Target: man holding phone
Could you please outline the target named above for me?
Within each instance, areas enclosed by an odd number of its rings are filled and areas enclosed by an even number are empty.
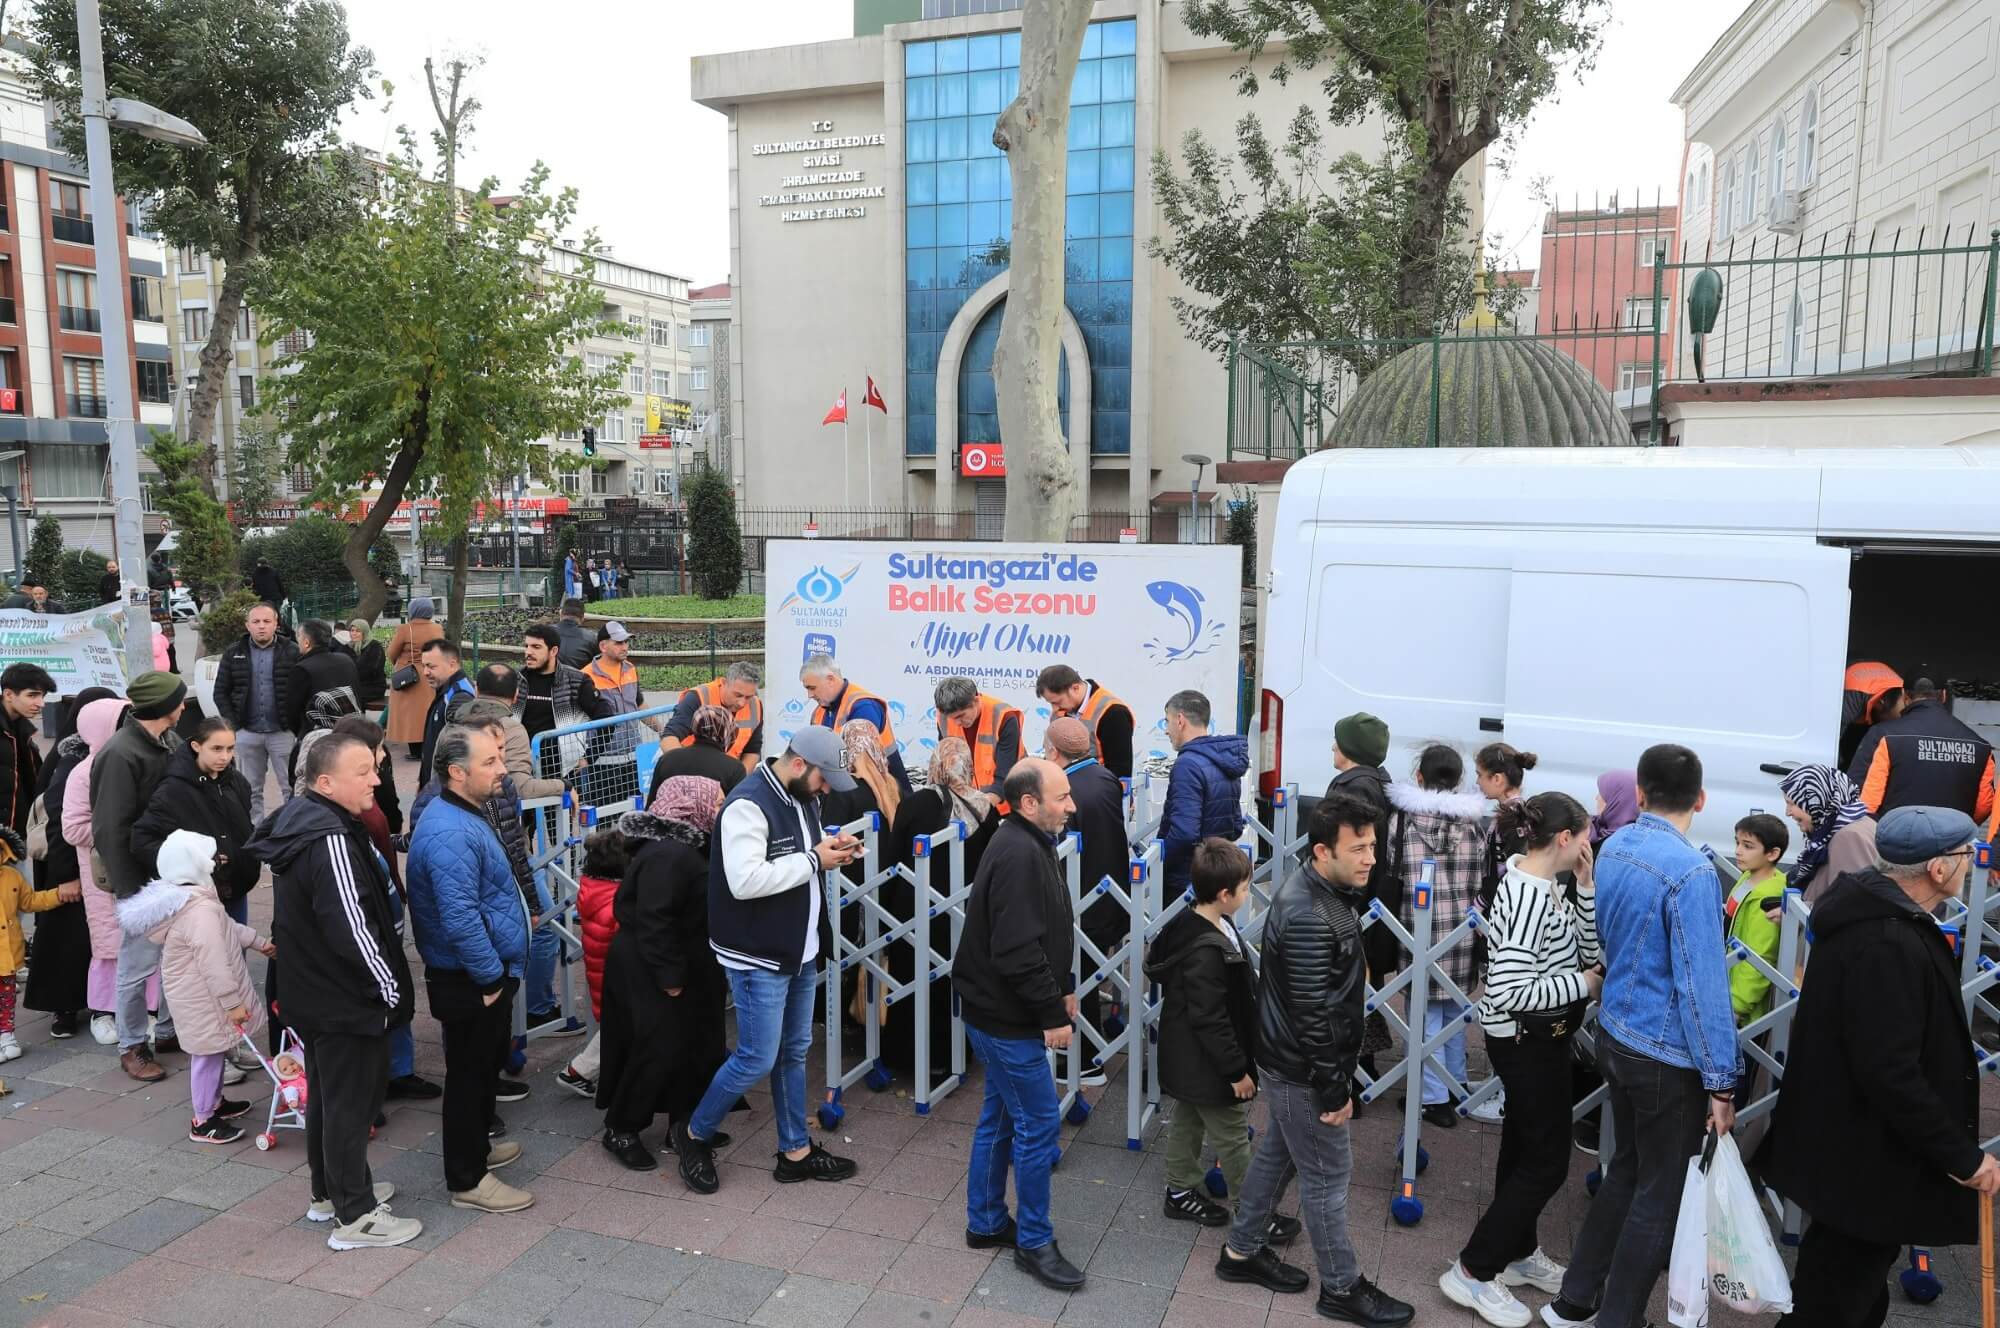
[[[1058,1153],[1059,1101],[1048,1053],[1068,1050],[1078,1009],[1072,961],[1074,921],[1065,877],[1054,848],[1075,807],[1067,774],[1051,761],[1029,757],[1016,763],[1003,781],[1003,798],[1013,809],[986,848],[968,898],[963,936],[954,962],[953,985],[961,1001],[968,1045],[986,1068],[984,1104],[969,1156],[966,1244],[972,1248],[1013,1247],[1015,1264],[1052,1289],[1070,1291],[1082,1286],[1085,1275],[1060,1253],[1050,1221],[1051,1172]],[[1006,1179],[1011,1162],[1019,1217],[1009,1218],[1005,1205]]]
[[[770,1079],[780,1154],[774,1173],[777,1182],[843,1181],[856,1173],[853,1160],[837,1157],[809,1139],[806,1121],[806,1068],[817,988],[817,961],[833,944],[825,906],[824,874],[854,861],[863,849],[858,839],[821,830],[818,801],[827,791],[848,792],[855,787],[845,746],[832,731],[812,725],[793,735],[784,754],[764,762],[729,793],[719,815],[710,857],[709,944],[729,977],[737,1016],[738,1046],[716,1074],[691,1118],[673,1125],[672,1140],[684,1184],[698,1193],[713,1194],[721,1185],[713,1154],[722,1120],[749,1086]]]

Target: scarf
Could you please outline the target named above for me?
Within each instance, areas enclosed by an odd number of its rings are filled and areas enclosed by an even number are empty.
[[[1787,800],[1808,814],[1813,824],[1788,883],[1792,888],[1803,888],[1826,862],[1831,841],[1841,829],[1873,814],[1860,799],[1859,790],[1849,776],[1827,765],[1806,765],[1794,770],[1781,781],[1781,790]]]
[[[900,800],[900,792],[887,767],[880,745],[880,730],[869,720],[853,719],[840,728],[839,734],[848,753],[851,772],[869,789],[886,824],[893,824]]]
[[[664,779],[647,810],[653,816],[667,821],[683,823],[705,834],[713,831],[724,798],[720,782],[703,776],[679,775]]]
[[[985,823],[992,808],[991,796],[973,787],[971,780],[972,761],[970,748],[964,739],[948,736],[938,741],[927,774],[928,785],[944,790],[947,796],[948,809],[971,830]]]
[[[1635,822],[1639,815],[1635,774],[1629,770],[1601,773],[1596,784],[1598,792],[1605,804],[1604,809],[1591,818],[1591,845],[1594,850],[1617,831]]]
[[[691,733],[696,741],[727,752],[736,723],[730,712],[721,706],[705,705],[697,708],[691,720]]]

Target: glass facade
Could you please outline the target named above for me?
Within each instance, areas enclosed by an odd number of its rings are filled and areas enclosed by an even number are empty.
[[[1011,228],[1011,180],[1005,155],[990,142],[996,118],[1018,92],[1019,32],[1006,32],[906,44],[906,368],[908,375],[907,452],[927,456],[936,453],[936,374],[945,331],[973,292],[1007,267]],[[1073,86],[1067,171],[1066,302],[1081,328],[1090,360],[1092,452],[1123,455],[1130,451],[1136,21],[1093,23],[1086,35]],[[1004,302],[982,317],[961,364],[959,436],[963,442],[998,438],[990,364]],[[1061,397],[1066,428],[1068,419],[1067,361]]]

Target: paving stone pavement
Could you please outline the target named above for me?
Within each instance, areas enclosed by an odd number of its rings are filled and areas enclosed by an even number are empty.
[[[450,1207],[442,1184],[436,1103],[394,1103],[370,1153],[377,1177],[397,1184],[396,1211],[424,1220],[424,1236],[399,1250],[334,1253],[303,1215],[309,1197],[302,1135],[284,1132],[272,1152],[188,1142],[186,1057],[164,1057],[175,1073],[155,1086],[132,1082],[89,1036],[51,1042],[45,1016],[22,1014],[24,1058],[7,1066],[0,1108],[0,1324],[98,1328],[135,1324],[174,1328],[415,1328],[438,1321],[467,1328],[687,1328],[724,1323],[786,1328],[995,1328],[1040,1323],[1119,1328],[1282,1328],[1314,1321],[1314,1293],[1285,1297],[1218,1281],[1211,1270],[1224,1233],[1164,1219],[1157,1121],[1147,1129],[1142,1152],[1126,1148],[1122,1075],[1092,1093],[1096,1108],[1081,1128],[1065,1126],[1054,1208],[1060,1246],[1090,1277],[1082,1292],[1054,1294],[997,1257],[963,1247],[965,1163],[980,1096],[976,1079],[920,1118],[901,1094],[853,1090],[846,1119],[824,1142],[860,1162],[860,1176],[844,1185],[775,1185],[769,1094],[751,1094],[752,1112],[732,1116],[718,1195],[687,1193],[669,1165],[652,1175],[627,1172],[599,1147],[600,1114],[552,1080],[579,1040],[538,1040],[529,1047],[530,1099],[500,1109],[526,1153],[506,1177],[536,1194],[536,1205],[519,1215],[479,1215]],[[1419,1324],[1473,1325],[1477,1319],[1442,1300],[1435,1279],[1461,1246],[1489,1193],[1500,1132],[1474,1123],[1427,1134],[1422,1223],[1402,1229],[1388,1215],[1396,1171],[1395,1123],[1384,1105],[1354,1124],[1357,1163],[1349,1226],[1366,1275],[1418,1306]],[[1938,1251],[1944,1298],[1918,1308],[1892,1286],[1892,1324],[1978,1324],[1976,1251]],[[1543,1245],[1563,1259],[1589,1203],[1582,1181],[1594,1160],[1577,1153],[1569,1183],[1542,1221]],[[441,1078],[437,1024],[418,1016],[418,1071]],[[269,1085],[254,1078],[230,1092],[259,1104],[246,1125],[260,1124]],[[2000,1133],[2000,1095],[1988,1088],[1985,1132]],[[253,922],[268,919],[269,890],[254,895]],[[1773,1323],[1717,1312],[1717,1323]],[[1655,1296],[1653,1321],[1665,1325],[1663,1296]]]

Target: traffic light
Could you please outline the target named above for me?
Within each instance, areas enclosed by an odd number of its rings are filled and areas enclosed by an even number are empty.
[[[587,458],[593,458],[597,457],[596,432],[594,427],[587,426],[582,429],[582,455]]]

